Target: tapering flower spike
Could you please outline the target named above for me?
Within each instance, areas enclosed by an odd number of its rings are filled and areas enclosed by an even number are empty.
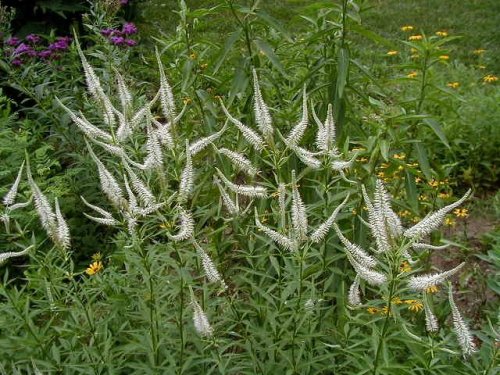
[[[129,177],[132,189],[137,195],[139,199],[144,206],[151,206],[156,203],[156,199],[153,194],[143,181],[139,178],[128,164],[129,163],[125,162],[123,164],[127,173]]]
[[[233,123],[240,131],[245,139],[258,151],[261,151],[264,147],[265,143],[261,136],[256,132],[242,123],[231,115],[225,106],[221,99],[220,102],[223,110],[229,121]]]
[[[253,75],[254,85],[254,109],[257,125],[259,129],[265,138],[269,138],[273,133],[272,120],[267,106],[262,97],[258,77],[254,68],[252,71]]]
[[[80,197],[86,206],[92,209],[104,217],[97,217],[91,216],[85,213],[83,214],[89,219],[101,224],[106,225],[112,226],[117,225],[120,223],[112,217],[112,214],[105,210],[97,206],[93,205],[86,201],[84,197],[82,196]]]
[[[205,337],[211,337],[213,334],[213,329],[210,324],[207,316],[201,307],[195,299],[194,295],[191,291],[191,305],[193,309],[193,321],[195,329],[200,336]]]
[[[70,249],[71,241],[69,228],[61,212],[58,200],[59,199],[55,198],[55,212],[57,225],[55,233],[56,234],[55,239],[58,246],[65,250]]]
[[[360,288],[360,278],[357,274],[354,281],[351,285],[349,289],[348,298],[348,303],[352,306],[357,306],[361,305]]]
[[[408,229],[404,232],[404,236],[413,239],[420,238],[429,234],[439,226],[442,222],[447,214],[457,207],[461,205],[465,200],[469,198],[471,194],[471,190],[468,190],[462,198],[455,202],[427,216],[418,223]]]
[[[160,101],[163,113],[166,118],[173,124],[175,123],[176,111],[174,98],[171,87],[168,82],[166,77],[159,53],[157,49],[155,52],[159,68],[160,76]]]
[[[425,314],[426,330],[429,332],[437,332],[439,329],[439,324],[437,319],[430,308],[427,298],[423,298],[424,310]]]
[[[254,198],[263,198],[267,197],[267,191],[264,187],[260,186],[256,186],[246,185],[235,184],[228,180],[222,172],[217,168],[216,169],[217,173],[224,184],[227,188],[235,193],[243,195]]]
[[[368,268],[364,265],[357,262],[351,255],[349,251],[346,254],[349,261],[353,267],[359,277],[367,282],[371,285],[375,286],[383,284],[387,281],[387,277],[383,274],[379,272],[372,270]]]
[[[472,336],[466,323],[462,317],[454,301],[453,296],[451,285],[450,284],[449,291],[449,301],[451,309],[453,320],[454,330],[457,336],[464,357],[470,356],[472,354],[476,351],[476,346],[473,340],[473,336]]]
[[[318,126],[318,129],[316,137],[316,146],[322,151],[326,153],[337,149],[335,144],[336,140],[336,132],[334,119],[333,114],[333,108],[331,104],[328,104],[327,116],[324,123],[321,123],[316,114],[313,106],[312,110],[313,116]]]
[[[296,242],[289,238],[263,225],[259,219],[258,214],[255,208],[255,220],[257,229],[261,231],[265,234],[280,246],[285,249],[291,251],[297,251],[297,246]]]
[[[167,235],[171,240],[176,242],[185,240],[193,237],[194,229],[194,221],[190,212],[180,207],[180,214],[179,212],[180,222],[180,229],[176,235]]]
[[[231,215],[235,216],[239,214],[239,208],[236,199],[236,203],[234,202],[222,186],[219,179],[218,178],[214,176],[214,182],[218,188],[220,192],[223,203],[230,215]]]
[[[15,257],[23,256],[29,253],[29,252],[34,246],[32,245],[23,250],[18,252],[10,252],[0,253],[0,265],[8,259]]]
[[[198,255],[201,259],[203,268],[205,272],[207,279],[211,282],[220,283],[223,289],[227,287],[223,279],[218,271],[209,255],[205,251],[193,238],[192,243],[196,250]]]
[[[144,164],[145,168],[148,169],[159,168],[163,166],[163,156],[161,146],[156,134],[150,124],[148,122],[147,127],[147,139],[146,143],[147,155]]]
[[[308,114],[307,99],[306,86],[304,85],[303,93],[302,116],[300,121],[294,127],[289,134],[286,140],[288,144],[293,145],[298,145],[303,136],[306,129],[308,125]]]
[[[369,269],[374,267],[377,265],[377,261],[371,256],[367,254],[365,250],[364,250],[359,246],[352,243],[344,236],[337,225],[333,224],[335,230],[337,235],[347,251],[354,260],[361,265]]]
[[[221,148],[217,150],[220,154],[224,155],[238,168],[250,176],[253,176],[259,172],[252,164],[250,160],[249,160],[243,155],[225,148]]]
[[[51,206],[46,196],[42,192],[37,185],[33,179],[30,167],[28,162],[27,165],[27,176],[29,185],[33,194],[34,199],[35,207],[39,216],[42,226],[46,231],[50,238],[54,238],[57,227],[56,216],[53,211]]]
[[[315,230],[310,236],[311,241],[317,243],[324,239],[330,229],[334,223],[337,216],[340,211],[345,205],[349,199],[350,195],[348,194],[344,200],[335,209],[328,219]]]
[[[192,157],[198,153],[214,142],[216,140],[224,133],[227,127],[227,123],[226,123],[221,130],[209,136],[200,139],[192,143],[189,147],[189,151]]]
[[[178,203],[184,203],[188,199],[191,194],[193,190],[194,182],[194,173],[192,161],[191,156],[189,149],[189,144],[186,139],[186,163],[181,175],[179,186]]]
[[[440,284],[455,274],[462,269],[465,264],[465,261],[456,267],[450,270],[444,272],[427,275],[412,276],[409,278],[408,285],[410,288],[418,291],[422,291],[432,286]]]
[[[23,161],[19,170],[15,181],[3,199],[3,204],[8,207],[12,205],[15,201],[17,194],[20,182],[23,174],[25,161]]]
[[[385,217],[381,208],[380,205],[376,207],[371,201],[368,196],[366,190],[364,186],[362,186],[363,195],[368,212],[368,217],[371,231],[376,243],[376,250],[379,254],[387,251],[391,248],[389,240],[385,223]]]
[[[307,239],[308,221],[305,206],[300,195],[298,190],[295,169],[292,172],[292,204],[291,208],[292,214],[292,224],[294,237],[300,241],[303,241]]]
[[[130,110],[132,106],[132,97],[123,77],[115,68],[115,74],[117,83],[118,93],[119,98],[121,103],[123,113],[125,114],[130,111]]]

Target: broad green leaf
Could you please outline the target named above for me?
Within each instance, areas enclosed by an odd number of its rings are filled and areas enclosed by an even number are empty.
[[[266,42],[260,39],[257,39],[254,41],[258,49],[268,57],[271,62],[282,74],[286,76],[287,75],[282,64],[271,46]]]
[[[236,30],[236,31],[229,35],[225,42],[224,47],[215,66],[213,70],[213,74],[216,74],[226,59],[227,56],[235,42],[236,42],[241,35],[242,31],[241,29]]]
[[[422,144],[417,142],[414,145],[417,156],[419,163],[420,166],[426,178],[426,179],[431,180],[432,176],[430,167],[426,150]]]
[[[441,124],[436,120],[432,118],[427,118],[422,121],[431,128],[436,134],[444,145],[448,148],[450,149],[450,146],[446,137],[443,131]]]

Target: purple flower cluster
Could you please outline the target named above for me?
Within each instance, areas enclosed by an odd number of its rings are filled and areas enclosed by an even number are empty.
[[[43,60],[52,60],[59,59],[64,52],[68,50],[73,38],[67,36],[63,37],[58,37],[51,43],[45,43],[41,36],[34,34],[29,34],[22,40],[17,37],[11,37],[4,41],[4,54],[9,57],[12,65],[15,66],[20,66],[30,59],[34,60],[38,59]]]
[[[103,29],[100,31],[102,36],[106,37],[111,44],[119,46],[130,47],[134,46],[138,43],[133,39],[129,36],[136,34],[138,30],[134,23],[126,23],[122,26],[121,30],[117,28],[112,29],[110,28]]]

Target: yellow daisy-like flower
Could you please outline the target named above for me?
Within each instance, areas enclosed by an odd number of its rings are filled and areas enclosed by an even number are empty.
[[[364,157],[360,157],[362,158],[358,158],[357,161],[363,163],[367,162],[368,160],[368,158]]]
[[[388,306],[384,306],[380,311],[381,314],[384,315],[391,315],[390,311],[389,310]]]
[[[467,218],[469,216],[467,208],[458,208],[453,211],[453,213],[459,218]]]
[[[428,201],[428,197],[426,195],[422,194],[418,197],[419,202],[420,201]]]
[[[93,275],[99,272],[104,269],[102,262],[100,261],[96,261],[89,265],[90,266],[86,269],[86,273],[89,275]]]
[[[445,217],[444,224],[447,226],[452,227],[456,225],[456,221],[452,218],[447,217],[446,219]]]
[[[400,160],[404,160],[406,158],[406,154],[404,153],[400,153],[402,154],[395,154],[394,153],[393,158]]]
[[[190,54],[189,57],[191,60],[195,60],[197,58],[197,54],[193,52],[193,53]]]
[[[403,217],[407,217],[411,215],[411,212],[407,210],[403,210],[399,212],[399,216],[405,218]]]
[[[483,49],[477,49],[473,51],[473,54],[477,55],[481,55],[487,50]]]
[[[186,106],[187,105],[191,104],[192,100],[192,99],[188,97],[184,97],[186,98],[183,98],[183,102]]]
[[[408,305],[409,305],[408,308],[410,311],[418,313],[419,312],[423,310],[423,306],[424,307],[422,302],[418,300],[405,300],[404,303]]]
[[[372,315],[377,313],[381,310],[378,308],[374,307],[371,307],[367,308],[367,312]]]
[[[389,56],[394,56],[398,54],[399,52],[395,50],[391,50],[387,52],[386,55]]]
[[[439,59],[444,61],[449,60],[450,56],[449,58],[449,55],[441,55],[440,54]]]
[[[382,178],[386,177],[385,176],[385,173],[382,171],[381,171],[377,173],[377,177]]]
[[[417,77],[418,75],[419,74],[415,71],[410,72],[408,75],[407,73],[407,78],[411,78],[412,79]]]
[[[460,83],[458,82],[449,82],[448,84],[447,82],[447,87],[454,88],[452,89],[457,89],[460,85]]]
[[[422,182],[422,178],[420,177],[416,177],[415,179],[415,183],[419,183]]]
[[[434,179],[432,179],[432,180],[428,182],[428,185],[434,188],[439,186],[439,182]]]
[[[408,261],[403,261],[401,265],[400,266],[400,272],[411,272],[412,270],[412,269]]]
[[[445,31],[438,31],[435,33],[437,36],[444,37],[448,36],[448,33]]]
[[[401,30],[404,32],[406,32],[414,30],[414,26],[409,25],[405,25],[401,27]]]
[[[425,292],[430,294],[437,293],[439,291],[439,287],[435,285],[433,285],[431,286],[427,288],[426,288]]]
[[[441,199],[447,199],[451,197],[451,194],[450,193],[440,192],[439,194],[438,192],[438,197]]]
[[[486,83],[492,83],[498,81],[499,78],[497,76],[490,74],[489,74],[484,77],[483,78],[483,82]]]
[[[391,301],[393,303],[391,304],[399,305],[403,303],[403,301],[398,297],[393,297]]]
[[[415,35],[413,35],[409,36],[408,40],[413,41],[419,41],[423,39],[423,36],[419,34]]]

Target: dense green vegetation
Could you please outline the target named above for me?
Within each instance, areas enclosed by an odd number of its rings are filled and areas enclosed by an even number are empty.
[[[0,234],[0,373],[165,374],[496,374],[498,363],[498,271],[500,251],[498,176],[500,137],[498,11],[497,1],[243,1],[100,1],[91,2],[77,25],[79,2],[49,7],[76,29],[33,34],[30,22],[18,27],[8,7],[0,5],[2,54],[0,58],[0,186],[2,230]]]

